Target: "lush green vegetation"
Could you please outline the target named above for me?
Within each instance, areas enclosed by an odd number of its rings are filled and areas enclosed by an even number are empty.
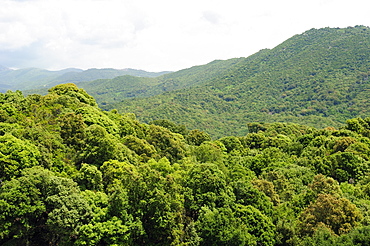
[[[145,77],[156,77],[169,72],[162,72],[156,73],[133,69],[92,69],[84,70],[71,68],[57,71],[49,71],[44,69],[32,68],[27,68],[15,70],[0,67],[0,92],[4,92],[8,90],[33,90],[34,92],[46,94],[48,90],[44,88],[50,88],[53,86],[64,83],[77,83],[85,81],[90,81],[98,79],[110,79],[118,76],[127,75]]]
[[[102,69],[92,69],[77,73],[67,73],[48,83],[43,82],[45,95],[47,88],[62,82],[73,82],[93,96],[104,110],[116,109],[122,113],[134,113],[140,121],[148,123],[154,120],[167,119],[192,129],[196,128],[209,132],[212,136],[221,137],[227,135],[244,136],[248,131],[247,123],[252,122],[292,122],[322,128],[329,126],[341,127],[348,118],[368,117],[370,107],[368,97],[369,93],[370,55],[370,28],[362,26],[355,27],[313,29],[289,39],[273,49],[266,49],[246,58],[236,58],[223,61],[217,60],[205,65],[193,67],[159,76],[161,72],[152,74],[141,71]],[[118,72],[127,72],[125,76],[119,76]],[[27,92],[28,93],[44,94],[40,91]],[[35,81],[41,77],[33,77]],[[0,73],[10,72],[5,70]],[[31,82],[26,86],[32,86]]]
[[[116,77],[112,79],[102,79],[90,81],[87,80],[83,82],[75,83],[80,87],[84,89],[98,101],[99,105],[104,106],[119,102],[120,102],[124,99],[133,98],[142,98],[159,95],[167,92],[195,86],[204,83],[221,74],[233,68],[234,65],[245,58],[241,58],[239,59],[232,59],[225,61],[214,61],[208,64],[201,66],[196,66],[173,73],[168,73],[154,78],[150,78],[147,76],[138,77],[129,75]]]
[[[345,28],[334,28],[312,29],[300,35],[294,36],[272,50],[263,50],[249,57],[216,62],[209,64],[155,78],[156,82],[145,90],[138,90],[129,95],[122,93],[122,97],[115,92],[107,93],[105,98],[98,98],[98,102],[106,102],[104,108],[109,110],[115,108],[122,112],[134,112],[140,120],[147,123],[159,119],[168,119],[191,128],[199,128],[207,131],[214,136],[220,137],[226,134],[242,136],[248,132],[247,122],[290,122],[299,123],[321,128],[328,126],[338,127],[343,125],[348,118],[368,117],[370,106],[369,102],[370,48],[370,28],[362,26]],[[111,103],[125,97],[127,98],[120,103],[111,105]],[[136,97],[153,97],[128,99],[132,94]]]
[[[370,118],[359,118],[349,119],[342,129],[329,128],[321,129],[290,123],[251,123],[247,125],[249,133],[242,136],[228,136],[227,131],[223,137],[213,141],[207,133],[162,119],[146,124],[136,120],[134,113],[120,114],[117,110],[103,111],[99,109],[93,97],[72,84],[63,84],[52,88],[46,96],[32,95],[24,97],[20,91],[0,93],[0,245],[7,245],[295,245],[370,245],[370,188],[369,184],[370,156]]]

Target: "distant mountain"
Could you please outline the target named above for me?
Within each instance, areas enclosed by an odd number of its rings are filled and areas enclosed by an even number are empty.
[[[247,122],[263,121],[267,122],[286,121],[300,123],[318,127],[334,126],[339,127],[346,119],[360,116],[365,117],[370,114],[370,87],[369,83],[370,73],[370,28],[362,26],[345,28],[334,28],[312,29],[302,34],[294,36],[273,49],[269,50],[263,50],[249,57],[216,62],[165,75],[158,77],[156,82],[145,82],[153,85],[150,88],[139,92],[139,96],[157,95],[147,98],[124,99],[121,103],[105,105],[106,109],[116,108],[121,112],[134,112],[140,120],[147,122],[157,119],[169,119],[178,123],[187,125],[191,129],[198,128],[208,131],[215,136],[228,134],[233,135],[242,135],[247,133]],[[213,65],[215,70],[210,69]]]
[[[83,88],[97,100],[102,105],[104,105],[119,102],[127,98],[138,98],[154,96],[167,92],[190,87],[201,84],[227,71],[239,62],[246,58],[236,58],[224,61],[217,60],[202,66],[196,66],[176,72],[169,73],[153,78],[135,77],[126,75],[113,78],[114,79],[101,79],[92,81],[80,82],[75,83],[80,87]]]
[[[0,65],[0,72],[6,71],[11,69],[8,69],[10,68],[5,67]]]
[[[19,69],[15,70],[11,69],[0,71],[0,83],[2,86],[0,89],[2,92],[5,89],[12,89],[12,90],[33,88],[31,87],[37,85],[42,85],[53,79],[57,77],[63,73],[62,71],[50,71],[42,69],[36,68],[26,68],[24,69]]]
[[[49,88],[61,83],[75,83],[99,79],[108,79],[123,75],[128,75],[144,77],[154,77],[167,73],[169,72],[161,72],[157,73],[144,71],[145,70],[127,69],[93,69],[83,70],[74,68],[70,68],[57,71],[52,71],[36,68],[29,68],[13,70],[0,67],[0,91],[13,90],[28,90],[45,88]]]
[[[56,78],[53,82],[48,84],[48,87],[51,87],[55,85],[68,82],[69,83],[77,83],[85,81],[92,81],[98,79],[109,79],[114,78],[120,76],[127,75],[141,77],[155,77],[169,72],[148,72],[143,70],[129,69],[123,69],[119,70],[106,68],[107,69],[89,69],[84,71],[78,72],[74,72],[66,73]]]

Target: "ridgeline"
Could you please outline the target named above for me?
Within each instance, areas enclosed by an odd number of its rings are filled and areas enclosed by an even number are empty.
[[[369,116],[370,107],[369,103],[370,47],[370,28],[361,26],[356,27],[313,29],[293,37],[271,50],[263,50],[249,57],[215,62],[203,66],[192,68],[169,74],[156,78],[156,86],[148,88],[142,93],[135,93],[136,98],[126,99],[119,103],[113,104],[109,102],[103,108],[110,109],[116,108],[121,112],[134,112],[140,121],[147,122],[158,119],[168,119],[191,128],[197,128],[207,131],[213,136],[220,137],[226,134],[242,136],[248,132],[247,122],[289,122],[306,124],[315,127],[342,126],[348,118]],[[126,97],[113,97],[117,100],[121,100]],[[107,98],[114,98],[107,93]],[[102,97],[99,102],[105,101]]]

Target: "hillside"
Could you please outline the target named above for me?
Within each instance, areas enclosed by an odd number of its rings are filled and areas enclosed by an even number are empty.
[[[248,123],[249,133],[243,137],[231,136],[226,131],[222,138],[213,141],[207,133],[197,130],[192,130],[164,119],[148,124],[138,121],[133,113],[121,114],[116,111],[101,111],[93,97],[73,84],[63,84],[51,88],[47,95],[30,95],[25,97],[20,91],[0,93],[0,245],[8,246],[25,245],[131,245],[135,246],[178,245],[297,246],[330,245],[335,246],[370,245],[370,187],[368,174],[370,170],[370,117],[349,119],[341,130],[332,128],[321,129],[290,123]]]
[[[66,73],[73,72],[79,72],[83,70],[72,69],[74,70],[69,69],[57,71],[49,71],[44,69],[34,68],[28,68],[14,70],[5,68],[0,71],[0,91],[4,92],[8,90],[27,89],[33,89],[31,88],[42,86],[62,75]]]
[[[187,88],[204,83],[229,70],[236,64],[246,58],[241,58],[237,59],[232,59],[224,61],[218,60],[205,65],[192,67],[175,72],[169,73],[153,78],[148,78],[129,76],[121,76],[110,79],[102,79],[77,83],[78,86],[84,89],[95,98],[100,105],[105,105],[119,102],[127,98],[140,98],[158,95],[167,92]]]
[[[211,75],[204,75],[202,82],[186,70],[165,75],[169,77],[178,76],[174,81],[179,81],[186,86],[181,90],[181,86],[172,91],[148,98],[127,99],[117,104],[105,105],[106,109],[116,108],[121,112],[134,112],[141,121],[148,122],[158,119],[169,119],[180,124],[184,124],[191,128],[199,128],[208,132],[215,136],[220,136],[225,133],[232,135],[243,135],[248,132],[247,123],[253,121],[273,122],[280,121],[301,123],[318,127],[334,126],[339,128],[348,118],[359,117],[366,117],[370,112],[369,98],[370,52],[370,28],[361,26],[345,28],[333,28],[313,29],[289,39],[271,50],[263,50],[247,58],[218,62],[229,64],[223,69]],[[208,65],[197,67],[204,74]],[[157,84],[158,89],[161,85],[163,92],[164,84]],[[167,84],[172,84],[169,79]]]
[[[3,67],[0,70],[0,91],[4,92],[8,90],[30,90],[50,88],[58,84],[69,83],[76,83],[84,81],[89,81],[99,79],[108,79],[123,75],[127,75],[143,77],[155,77],[169,72],[162,72],[156,73],[133,69],[92,69],[84,70],[72,68],[56,71],[52,71],[36,68],[27,68],[14,70]]]

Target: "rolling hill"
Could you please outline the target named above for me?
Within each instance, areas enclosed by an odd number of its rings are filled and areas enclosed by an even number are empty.
[[[233,68],[233,66],[246,58],[236,58],[224,61],[216,60],[205,65],[197,66],[166,74],[152,78],[137,77],[128,75],[116,77],[112,79],[102,79],[77,83],[78,86],[84,89],[95,98],[100,105],[105,105],[120,102],[124,99],[131,98],[140,98],[149,97],[165,93],[166,92],[192,87],[209,81]]]
[[[148,72],[143,70],[129,69],[92,69],[84,70],[73,68],[66,69],[55,71],[51,71],[38,68],[27,68],[14,70],[4,67],[0,67],[0,91],[4,92],[8,90],[26,90],[45,89],[50,88],[56,85],[66,83],[78,83],[84,81],[89,81],[99,79],[109,79],[123,75],[128,75],[142,77],[155,77],[169,72],[161,72],[157,73],[153,72]]]
[[[370,28],[362,26],[357,27],[312,29],[301,34],[294,36],[271,50],[263,50],[249,57],[216,62],[157,77],[151,86],[134,96],[143,98],[126,99],[119,103],[108,103],[103,107],[108,110],[115,108],[122,112],[134,112],[141,121],[148,122],[158,119],[168,119],[180,124],[184,124],[192,129],[199,128],[208,132],[214,136],[229,135],[243,135],[247,133],[247,123],[259,121],[269,122],[286,121],[305,124],[317,127],[333,126],[338,128],[348,118],[369,116],[370,105],[369,98],[370,54]],[[89,93],[93,92],[86,88]]]

